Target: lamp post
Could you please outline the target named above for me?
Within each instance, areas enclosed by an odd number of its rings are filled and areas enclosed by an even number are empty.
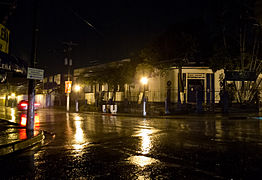
[[[142,96],[143,102],[143,116],[146,116],[146,103],[145,90],[145,86],[146,86],[148,82],[148,78],[146,77],[142,77],[140,81],[142,83],[143,87],[143,98]]]
[[[79,85],[75,85],[74,89],[76,93],[76,112],[80,111],[79,110],[78,105],[78,95],[80,94],[78,94],[81,88]]]
[[[66,93],[67,97],[67,101],[66,108],[68,112],[70,109],[70,99],[71,85],[72,81],[70,81],[70,75],[71,77],[70,72],[70,68],[72,65],[72,59],[66,58],[65,59],[65,67],[66,65],[68,69],[67,80],[66,84],[68,84],[68,87],[65,88],[69,88],[68,89]]]
[[[66,46],[64,50],[66,56],[65,61],[65,66],[67,66],[68,70],[67,80],[70,85],[72,83],[72,79],[70,82],[70,75],[71,77],[70,70],[70,69],[72,66],[71,52],[73,48],[71,47],[74,46],[79,45],[75,43],[74,44],[71,40],[70,42],[64,42],[62,43]],[[66,92],[67,94],[67,101],[66,108],[68,112],[70,109],[70,99],[71,85],[70,88],[68,92]]]

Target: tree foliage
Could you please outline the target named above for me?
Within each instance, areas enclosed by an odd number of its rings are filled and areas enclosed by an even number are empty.
[[[193,29],[186,24],[177,24],[172,26],[165,32],[158,37],[153,40],[151,44],[143,49],[141,51],[139,55],[141,62],[140,66],[145,70],[149,73],[148,77],[159,73],[163,75],[172,67],[176,66],[179,70],[178,76],[179,90],[182,94],[184,92],[182,76],[182,66],[186,65],[190,60],[195,60],[195,56],[198,51],[198,44],[193,32],[189,32]]]
[[[113,91],[115,96],[115,94],[119,85],[121,91],[122,90],[123,90],[124,85],[127,84],[131,84],[134,80],[136,64],[134,61],[124,61],[126,62],[122,62],[111,64],[106,65],[95,68],[89,72],[85,72],[81,73],[78,79],[78,81],[82,84],[92,85],[99,84],[107,84],[108,86],[108,91]]]
[[[262,71],[262,55],[261,51],[262,43],[262,32],[261,25],[258,18],[255,15],[255,10],[256,6],[254,1],[246,0],[241,1],[221,1],[221,6],[220,13],[217,17],[216,31],[213,34],[213,51],[212,55],[210,59],[210,67],[215,71],[221,69],[229,70],[248,71],[256,72],[257,78]],[[240,103],[244,103],[253,101],[261,80],[257,79],[258,80],[254,82],[238,83],[234,82],[234,87],[236,94],[236,98]]]
[[[165,32],[153,40],[148,46],[141,50],[140,57],[143,63],[149,64],[158,69],[163,70],[172,67],[170,66],[175,66],[179,67],[185,65],[189,61],[193,59],[197,52],[198,44],[193,34],[187,31],[187,27],[182,27],[186,25],[177,24],[171,27]]]

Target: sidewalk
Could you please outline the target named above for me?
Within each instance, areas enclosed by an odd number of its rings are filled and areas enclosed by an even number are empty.
[[[108,116],[113,116],[132,117],[154,118],[163,119],[197,119],[205,117],[211,117],[214,119],[226,119],[230,120],[237,119],[244,119],[255,118],[261,117],[262,119],[262,114],[260,113],[217,113],[181,113],[162,115],[156,115],[158,114],[152,115],[153,114],[149,115],[143,116],[141,112],[141,114],[135,113],[110,113],[96,112],[80,111],[81,113],[92,114],[100,114]]]
[[[11,122],[8,120],[0,119],[0,156],[6,155],[12,153],[26,149],[32,146],[42,142],[42,139],[43,141],[45,137],[43,131],[35,131],[33,136],[31,137],[27,137],[27,135],[25,127],[21,127],[19,124]]]

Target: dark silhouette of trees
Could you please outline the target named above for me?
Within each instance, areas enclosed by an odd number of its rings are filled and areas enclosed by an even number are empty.
[[[163,33],[152,41],[148,46],[141,50],[139,55],[141,60],[141,65],[140,63],[141,68],[147,69],[147,71],[152,73],[156,69],[158,69],[160,73],[164,72],[172,67],[177,67],[179,70],[179,92],[184,92],[182,78],[182,66],[186,65],[190,61],[194,61],[196,55],[198,51],[198,45],[197,40],[195,35],[192,31],[192,27],[187,24],[182,24],[178,23],[170,27],[167,31]]]
[[[262,70],[261,42],[262,38],[262,31],[258,16],[256,16],[255,5],[255,1],[247,0],[240,1],[221,1],[221,7],[220,12],[217,17],[216,25],[217,29],[213,34],[212,40],[213,42],[213,51],[212,55],[210,59],[210,67],[215,71],[220,69],[231,70],[246,71],[250,71],[255,72],[258,77]],[[241,103],[248,103],[252,101],[255,97],[258,88],[261,82],[261,79],[257,78],[257,81],[253,82],[246,82],[242,81],[241,83],[233,82],[236,95],[236,99]]]

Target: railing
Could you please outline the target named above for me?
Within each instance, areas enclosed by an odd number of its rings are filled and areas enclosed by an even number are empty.
[[[180,101],[183,101],[182,103],[196,103],[198,98],[197,97],[197,93],[202,93],[203,99],[202,97],[202,102],[205,103],[219,103],[220,99],[220,91],[214,91],[216,92],[210,91],[204,91],[200,92],[200,91],[192,93],[191,95],[186,91],[184,91],[184,97],[183,99],[180,95]],[[162,91],[146,91],[145,94],[146,98],[147,96],[147,101],[150,102],[162,103],[166,101],[167,95],[167,90],[166,92]],[[136,91],[138,92],[127,93],[127,96],[123,99],[126,99],[131,102],[136,102],[140,103],[142,99],[143,93],[144,92]],[[173,104],[174,103],[178,102],[179,97],[178,94],[178,90],[176,89],[171,89],[170,92],[170,100]]]
[[[203,98],[202,102],[205,103],[219,103],[220,99],[220,92],[218,91],[213,92],[211,91],[200,91],[196,92],[196,91],[191,93],[186,90],[184,92],[184,98],[178,95],[178,90],[176,89],[170,89],[170,101],[174,103],[178,102],[179,98],[182,103],[196,103],[198,98],[196,94],[202,93]],[[133,91],[129,92],[116,92],[115,95],[114,101],[119,102],[126,100],[129,102],[136,102],[140,105],[143,96],[143,92],[141,91]],[[160,102],[165,102],[167,98],[167,90],[165,91],[146,91],[145,94],[146,97],[148,102],[157,102],[162,103]],[[95,95],[95,93],[87,93],[85,94],[85,98],[89,104],[93,104],[94,103],[96,98],[100,99],[100,100],[104,101],[108,101],[112,98],[113,94],[113,92],[104,92],[102,93],[97,93],[97,98]]]
[[[199,103],[201,106],[201,111],[224,112],[225,108],[225,103],[229,110],[234,111],[240,109],[236,107],[243,105],[230,101],[233,99],[228,99],[227,103],[223,102],[223,94],[219,91],[200,91],[194,92],[189,95],[190,92],[186,91],[185,96],[185,100],[180,103],[177,102],[179,98],[177,89],[170,89],[170,101],[168,106],[170,112],[182,111],[187,112],[198,112]],[[142,102],[143,92],[139,91],[133,91],[129,93],[121,93],[113,102],[113,104],[117,105],[118,112],[126,112],[142,114]],[[166,109],[166,99],[167,93],[160,91],[146,91],[145,94],[147,101],[146,107],[148,114],[161,114],[165,113]],[[105,99],[100,100],[102,101],[97,100],[96,103],[97,107],[101,108],[101,105],[108,105],[112,102],[106,101]]]

